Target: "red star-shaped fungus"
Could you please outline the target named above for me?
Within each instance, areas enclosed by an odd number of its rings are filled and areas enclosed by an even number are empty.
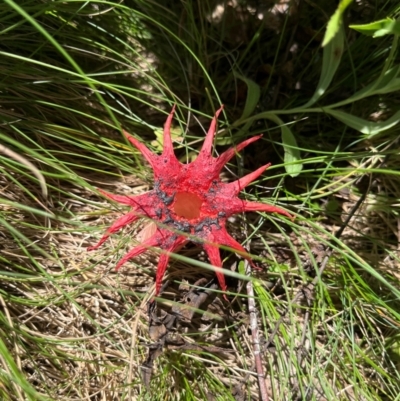
[[[131,144],[136,147],[150,164],[154,172],[154,189],[139,196],[117,195],[98,190],[105,196],[117,202],[131,207],[131,211],[117,219],[106,232],[96,245],[87,249],[94,250],[101,246],[109,236],[143,216],[155,222],[155,232],[143,242],[129,251],[116,265],[117,270],[127,261],[143,253],[150,247],[157,247],[162,249],[156,273],[156,295],[160,290],[161,284],[171,253],[177,250],[193,237],[198,241],[207,253],[212,265],[218,268],[223,268],[218,245],[223,245],[238,251],[241,255],[250,261],[250,256],[240,244],[227,233],[225,226],[227,218],[235,214],[247,211],[263,211],[269,213],[277,213],[292,218],[289,213],[277,207],[268,204],[246,201],[237,197],[240,191],[264,172],[271,164],[266,164],[255,171],[231,183],[223,183],[219,177],[221,170],[234,155],[248,145],[259,139],[261,135],[255,136],[226,151],[216,158],[211,155],[213,141],[216,130],[217,120],[223,106],[216,112],[197,159],[190,164],[183,164],[175,158],[170,132],[170,128],[176,106],[174,106],[166,121],[164,129],[163,151],[161,155],[154,154],[146,146],[124,131],[125,135]],[[226,292],[226,285],[222,270],[217,269],[216,273],[221,289]]]

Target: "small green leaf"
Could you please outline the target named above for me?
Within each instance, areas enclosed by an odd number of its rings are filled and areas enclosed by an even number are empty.
[[[293,134],[290,129],[276,114],[269,112],[265,112],[258,114],[258,118],[265,118],[270,120],[277,124],[280,127],[282,135],[282,145],[284,149],[284,156],[285,170],[290,176],[295,177],[300,173],[303,167],[303,164],[299,162],[301,159],[300,151],[298,147],[297,142]]]
[[[355,30],[365,35],[374,37],[374,38],[390,34],[400,35],[400,21],[397,21],[390,18],[387,18],[382,20],[376,21],[368,24],[356,25],[350,25],[350,28]]]
[[[338,110],[325,109],[326,112],[345,124],[350,127],[357,130],[362,133],[368,135],[369,137],[378,134],[383,131],[391,128],[396,125],[400,122],[400,111],[396,112],[393,116],[384,121],[380,122],[372,122],[349,114]]]
[[[351,4],[353,0],[342,0],[335,12],[329,20],[322,45],[324,47],[323,54],[323,60],[320,78],[314,94],[310,100],[304,105],[299,108],[303,109],[311,106],[317,102],[326,91],[331,83],[341,61],[344,50],[344,29],[342,21],[343,14],[346,8]]]
[[[323,53],[323,57],[321,73],[319,81],[316,89],[314,94],[310,100],[303,106],[300,108],[307,108],[313,105],[323,95],[330,85],[340,63],[344,49],[344,29],[342,23],[338,28],[338,29],[335,35],[324,48]]]
[[[163,150],[163,141],[164,137],[162,129],[158,129],[154,131],[156,138],[156,139],[151,142],[151,144],[156,150],[161,151]],[[181,128],[177,127],[175,128],[171,128],[171,138],[173,142],[177,142],[181,143],[183,140]]]
[[[247,87],[247,96],[245,106],[242,115],[239,119],[245,119],[251,115],[255,109],[258,103],[260,96],[260,88],[258,84],[251,80],[242,76],[235,72],[234,73],[235,77],[241,80],[246,83]]]
[[[395,66],[386,71],[385,73],[380,75],[377,79],[366,86],[354,94],[348,99],[348,104],[364,98],[370,96],[378,94],[383,94],[393,92],[400,90],[400,66]]]
[[[353,0],[342,0],[339,4],[335,12],[330,19],[328,23],[324,38],[323,40],[322,47],[326,46],[336,35],[341,27],[343,14],[347,7],[351,4]]]
[[[383,94],[392,92],[400,90],[400,65],[398,65],[385,72],[381,79],[379,79],[377,84],[374,89],[375,94]]]
[[[297,146],[297,142],[293,134],[287,126],[283,125],[281,126],[282,136],[282,142],[284,150],[284,158],[285,168],[288,174],[292,177],[296,177],[301,171],[303,166],[301,163],[297,163],[300,159],[300,152]]]
[[[246,275],[245,266],[245,265],[244,261],[240,260],[238,266],[238,270],[239,274]]]

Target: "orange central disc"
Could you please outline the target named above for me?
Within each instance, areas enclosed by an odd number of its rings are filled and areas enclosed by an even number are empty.
[[[174,209],[175,213],[179,216],[188,219],[194,219],[199,218],[202,204],[202,199],[198,196],[192,193],[186,192],[178,192],[175,196]]]

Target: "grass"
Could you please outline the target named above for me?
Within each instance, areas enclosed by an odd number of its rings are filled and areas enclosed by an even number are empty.
[[[0,169],[0,306],[0,393],[3,400],[218,400],[259,399],[251,340],[245,283],[253,280],[267,387],[272,400],[399,400],[399,220],[398,125],[385,123],[398,111],[397,75],[388,83],[385,77],[398,66],[397,38],[390,35],[373,39],[348,29],[349,24],[366,23],[398,14],[397,4],[353,3],[345,14],[343,51],[334,63],[322,63],[336,47],[320,49],[327,21],[336,9],[332,2],[267,3],[247,2],[100,2],[7,0],[0,5]],[[157,151],[161,148],[158,135],[173,103],[178,105],[174,129],[176,152],[184,162],[195,158],[214,110],[224,102],[215,151],[262,132],[262,142],[237,156],[222,174],[230,181],[270,161],[274,165],[242,195],[248,199],[275,203],[297,214],[293,222],[262,214],[246,214],[231,221],[229,229],[253,254],[264,270],[247,277],[237,257],[227,250],[223,252],[231,303],[224,304],[218,291],[189,321],[177,321],[153,365],[153,375],[147,388],[141,376],[150,346],[160,340],[159,332],[173,311],[183,311],[188,292],[201,278],[214,279],[212,268],[196,246],[187,247],[172,259],[157,312],[160,323],[150,323],[147,302],[151,295],[157,255],[147,254],[116,274],[114,264],[135,240],[140,224],[112,237],[102,249],[90,254],[85,251],[125,209],[100,198],[95,187],[115,193],[138,194],[151,188],[153,178],[144,160],[125,141],[119,129],[123,127]],[[329,83],[318,98],[315,90],[324,86]]]

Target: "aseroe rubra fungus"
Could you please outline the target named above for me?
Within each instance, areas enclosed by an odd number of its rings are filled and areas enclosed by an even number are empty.
[[[234,214],[249,211],[261,211],[280,214],[292,218],[289,213],[275,206],[263,203],[245,201],[237,197],[240,191],[264,172],[271,164],[266,164],[255,171],[231,183],[222,183],[219,177],[221,171],[225,164],[240,150],[259,139],[261,135],[255,136],[224,152],[218,157],[213,157],[211,153],[218,118],[223,106],[216,112],[198,157],[192,163],[182,164],[175,156],[171,139],[170,128],[176,106],[174,106],[165,123],[164,130],[163,151],[161,155],[154,154],[146,146],[124,131],[125,135],[131,144],[136,147],[150,164],[154,173],[154,189],[144,194],[135,196],[111,194],[99,189],[104,196],[119,203],[130,206],[132,210],[115,221],[95,246],[91,246],[87,250],[94,250],[101,246],[109,236],[129,224],[142,217],[150,219],[155,223],[154,232],[151,236],[129,251],[116,265],[117,270],[128,260],[141,254],[151,247],[157,247],[163,250],[160,256],[156,274],[156,295],[160,290],[161,284],[171,253],[177,250],[188,241],[195,239],[205,249],[212,265],[218,268],[222,267],[219,244],[238,251],[242,256],[250,261],[250,256],[240,244],[227,233],[225,226],[227,218]],[[217,269],[216,273],[221,289],[226,292],[226,285],[222,270]]]

